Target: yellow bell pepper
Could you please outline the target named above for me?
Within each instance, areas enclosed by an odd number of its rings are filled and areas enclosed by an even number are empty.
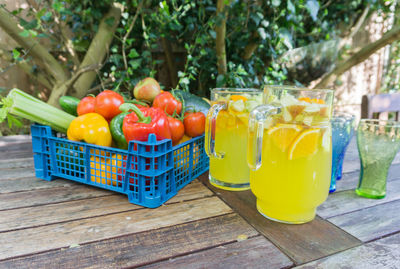
[[[91,181],[94,182],[101,183],[106,185],[110,185],[117,186],[117,183],[123,183],[118,179],[117,174],[118,168],[122,168],[122,156],[118,154],[112,154],[111,159],[107,158],[92,156],[90,160],[91,174]]]
[[[187,145],[176,151],[174,151],[174,165],[175,169],[182,169],[186,170],[189,168],[190,158],[189,154],[185,154],[183,153],[189,151],[191,145]],[[178,145],[192,139],[192,138],[186,135],[184,135],[182,139],[179,141]],[[199,156],[198,158],[193,158],[193,164],[192,169],[194,170],[197,166]],[[195,144],[194,149],[195,152],[200,150],[199,146]],[[195,155],[198,156],[198,155],[199,154]]]
[[[97,145],[102,146],[111,146],[112,138],[108,123],[100,114],[96,113],[89,113],[80,116],[74,119],[70,124],[67,131],[67,136],[69,140],[76,141],[80,141],[82,140],[88,143]]]

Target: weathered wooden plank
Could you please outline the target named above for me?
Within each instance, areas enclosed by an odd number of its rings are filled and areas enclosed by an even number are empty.
[[[145,232],[132,234],[98,242],[82,245],[78,247],[51,251],[35,255],[0,262],[0,268],[23,268],[28,266],[32,268],[116,268],[136,266],[192,252],[235,241],[239,235],[254,236],[258,234],[255,230],[236,214],[229,214],[187,223]],[[148,218],[147,222],[154,222],[153,219]]]
[[[378,268],[400,268],[400,234],[397,234],[360,246],[348,250],[295,268],[301,269],[330,268]]]
[[[108,191],[88,186],[77,184],[76,186],[70,187],[62,187],[43,189],[28,191],[19,192],[13,193],[8,193],[0,194],[0,210],[12,209],[56,203],[68,201],[112,195],[113,192]],[[52,184],[54,182],[48,182],[48,184]]]
[[[32,157],[33,155],[32,151],[11,151],[9,152],[2,152],[2,154],[0,154],[0,160],[7,160],[11,161],[13,159],[19,159],[23,158]]]
[[[14,168],[12,169],[4,169],[0,170],[0,181],[3,180],[14,179],[18,178],[31,177],[35,176],[35,172],[34,168]]]
[[[161,228],[226,214],[233,211],[217,197],[211,197],[202,199],[193,200],[183,203],[176,203],[154,209],[145,209],[114,214],[62,223],[55,224],[20,230],[0,233],[0,260],[17,256],[59,248],[66,247],[76,244],[81,244],[149,230]]]
[[[0,232],[8,231],[56,223],[91,217],[104,215],[143,208],[130,203],[125,195],[116,194],[114,195],[89,199],[74,201],[70,201],[47,205],[24,208],[2,211],[0,211]],[[195,181],[184,188],[177,195],[167,202],[168,204],[207,197],[212,195],[212,192],[199,182]]]
[[[32,145],[31,141],[28,141],[24,142],[13,142],[9,143],[5,142],[0,142],[0,150],[3,154],[3,152],[18,151],[32,151]]]
[[[1,160],[0,163],[0,169],[20,168],[29,168],[34,167],[34,162],[32,157],[28,157],[28,158],[15,159],[9,160]]]
[[[387,196],[383,199],[368,199],[361,197],[356,194],[354,190],[344,191],[330,194],[327,200],[322,205],[318,207],[317,212],[318,215],[324,218],[327,218],[355,211],[376,205],[389,202],[395,200],[400,199],[400,178],[397,178],[387,182]]]
[[[165,204],[177,203],[178,202],[184,201],[201,198],[211,196],[215,195],[214,194],[200,182],[196,179],[194,181],[186,186],[178,192],[178,194],[166,202]]]
[[[46,181],[35,177],[27,177],[25,178],[21,178],[5,180],[0,180],[0,193],[7,193],[23,191],[27,191],[41,189],[48,189],[58,187],[66,187],[76,185],[74,182],[62,179],[58,179],[51,182]]]
[[[359,176],[360,172],[358,171],[357,171],[349,173],[343,174],[343,178],[341,180],[337,181],[337,191],[335,192],[338,192],[346,190],[350,190],[354,189],[358,186]],[[392,164],[389,170],[387,180],[389,181],[398,179],[400,176],[400,164]]]
[[[29,135],[15,135],[11,136],[0,136],[0,146],[7,145],[7,144],[20,143],[27,142],[31,141],[31,136]]]
[[[327,219],[332,223],[346,231],[364,242],[379,238],[386,235],[400,231],[400,216],[399,212],[400,204],[400,200],[396,200],[388,203],[378,205],[361,210]]]
[[[251,191],[233,192],[218,190],[209,184],[207,174],[200,176],[200,180],[204,183],[226,202],[230,206],[250,223],[257,230],[280,248],[283,252],[294,260],[296,264],[304,263],[313,260],[359,245],[362,242],[328,222],[318,217],[310,223],[299,225],[289,225],[271,221],[265,218],[257,211],[255,198]]]
[[[272,244],[262,236],[257,237],[221,246],[192,254],[145,266],[142,268],[158,268],[169,269],[187,268],[189,267],[193,269],[200,268],[250,268],[255,269],[260,268],[286,268],[293,265],[293,262],[289,259]]]

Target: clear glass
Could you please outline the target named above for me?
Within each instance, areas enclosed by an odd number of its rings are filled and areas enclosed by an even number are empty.
[[[211,99],[212,105],[207,115],[206,122],[206,131],[205,146],[206,152],[210,159],[209,180],[212,185],[225,190],[238,191],[249,189],[249,170],[246,160],[246,153],[247,133],[249,112],[255,107],[262,103],[262,91],[257,89],[240,89],[219,88],[211,90]]]
[[[361,168],[359,182],[357,189],[355,190],[358,195],[369,198],[380,199],[386,197],[386,181],[389,168],[394,158],[400,147],[400,123],[393,121],[362,119],[359,124],[357,131],[357,142],[361,164]]]
[[[333,90],[313,90],[284,86],[265,86],[264,91],[263,105],[257,107],[250,114],[249,122],[248,161],[250,169],[250,186],[257,199],[257,209],[265,217],[276,221],[293,224],[305,223],[314,219],[317,207],[325,201],[328,195],[331,176],[332,153],[330,120],[332,111],[333,95]]]
[[[332,131],[332,174],[330,188],[329,192],[334,192],[336,189],[336,180],[339,174],[341,175],[342,171],[342,165],[346,149],[354,133],[355,116],[350,114],[346,113],[335,112],[331,119]]]

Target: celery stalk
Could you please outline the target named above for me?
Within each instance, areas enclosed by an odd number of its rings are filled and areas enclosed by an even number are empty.
[[[37,123],[50,126],[54,130],[64,133],[66,133],[70,123],[75,117],[36,98],[18,89],[12,89],[7,96],[8,97],[2,99],[0,103],[3,105],[0,109],[0,123],[6,118],[8,113],[30,120]]]

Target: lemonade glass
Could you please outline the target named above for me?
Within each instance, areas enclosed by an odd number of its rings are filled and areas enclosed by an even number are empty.
[[[255,89],[246,89],[219,88],[211,90],[211,97],[212,105],[207,115],[206,121],[205,144],[206,153],[210,158],[209,180],[211,184],[219,188],[228,190],[237,191],[249,189],[249,170],[246,160],[246,150],[248,122],[249,112],[255,107],[262,103],[262,91]]]
[[[323,203],[328,196],[331,176],[332,154],[330,117],[332,112],[333,90],[313,90],[284,86],[264,86],[263,105],[257,107],[250,113],[249,120],[248,154],[247,158],[250,169],[250,187],[257,199],[257,208],[260,213],[271,220],[293,224],[304,223],[314,219],[317,206]]]

